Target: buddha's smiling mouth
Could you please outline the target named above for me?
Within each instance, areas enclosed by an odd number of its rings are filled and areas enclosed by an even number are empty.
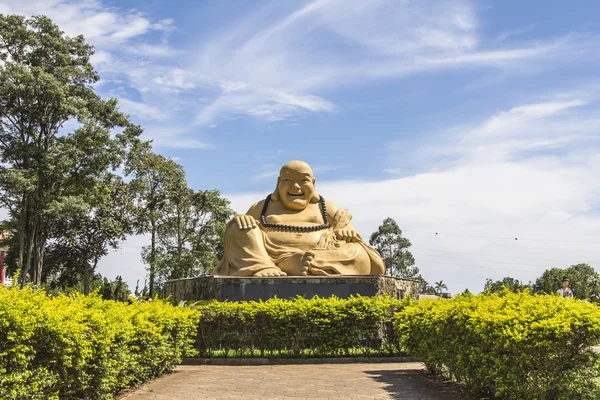
[[[292,194],[294,193],[288,193],[288,195],[296,197],[300,197],[304,195],[304,193]]]

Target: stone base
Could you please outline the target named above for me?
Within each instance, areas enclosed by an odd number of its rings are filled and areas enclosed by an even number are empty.
[[[419,288],[418,281],[379,275],[362,275],[358,276],[297,277],[230,277],[208,276],[175,280],[166,282],[163,295],[170,296],[173,302],[194,300],[245,301],[253,301],[266,300],[275,297],[285,299],[293,298],[299,296],[310,298],[317,296],[324,298],[334,296],[341,298],[347,298],[352,295],[373,296],[386,294],[394,298],[400,299],[410,295],[417,295]]]

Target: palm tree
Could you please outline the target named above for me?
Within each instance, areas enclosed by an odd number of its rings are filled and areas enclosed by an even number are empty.
[[[441,295],[442,292],[445,288],[447,291],[447,287],[443,282],[443,280],[439,280],[441,281],[435,282],[435,290],[438,295]]]

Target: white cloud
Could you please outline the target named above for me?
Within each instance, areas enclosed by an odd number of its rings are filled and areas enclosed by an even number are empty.
[[[199,124],[208,124],[221,114],[230,114],[235,115],[244,114],[264,119],[270,121],[277,121],[297,116],[309,112],[333,112],[336,108],[334,104],[316,96],[310,95],[296,95],[278,90],[260,87],[253,87],[238,85],[235,90],[224,91],[222,95],[201,110],[196,119]]]
[[[225,81],[221,83],[221,87],[224,93],[228,93],[240,91],[245,89],[249,87],[246,83],[242,82]]]
[[[408,171],[418,168],[434,170],[451,165],[458,165],[475,160],[482,163],[490,163],[516,160],[547,155],[551,156],[555,153],[566,154],[587,149],[594,149],[591,145],[600,143],[600,120],[597,116],[598,102],[585,91],[567,93],[560,93],[548,96],[545,101],[516,106],[506,111],[500,111],[478,124],[456,126],[432,135],[413,135],[410,139],[397,141],[389,145],[392,156],[385,172],[398,173],[402,170]]]
[[[151,27],[151,23],[145,18],[139,15],[136,15],[128,17],[127,24],[120,29],[110,34],[109,38],[118,42],[124,41],[132,38],[138,36],[145,34]]]
[[[344,37],[382,55],[398,55],[419,53],[433,51],[461,51],[476,48],[478,41],[476,29],[478,24],[474,11],[468,1],[448,1],[443,3],[391,1],[352,2],[348,7],[341,1],[331,1],[324,7],[317,18],[321,18],[328,27]]]
[[[174,28],[174,22],[176,22],[172,19],[164,19],[159,21],[152,24],[152,29],[157,30],[167,31],[171,31],[176,28]]]
[[[524,34],[529,32],[533,30],[536,26],[535,24],[528,24],[528,25],[521,27],[505,31],[497,35],[497,41],[502,42],[512,37]]]
[[[469,68],[484,68],[502,71],[528,69],[533,65],[548,69],[550,59],[555,65],[596,48],[599,40],[594,37],[577,37],[573,35],[551,40],[494,48],[480,39],[479,24],[472,2],[459,0],[443,2],[378,0],[369,1],[315,0],[295,9],[276,12],[282,7],[273,7],[247,16],[203,43],[194,53],[198,54],[196,62],[190,68],[219,82],[228,82],[210,103],[200,109],[196,122],[210,125],[219,116],[245,114],[269,120],[279,120],[307,112],[322,113],[335,111],[337,107],[323,96],[332,89],[364,84],[373,79],[398,79],[408,75],[443,69]],[[287,100],[283,98],[312,99],[308,104]],[[275,99],[273,93],[283,94]]]
[[[186,71],[180,68],[176,68],[170,71],[169,71],[167,75],[154,78],[153,80],[155,83],[169,87],[174,87],[180,89],[191,89],[195,87],[195,85],[190,78],[190,74]]]
[[[158,121],[164,120],[168,117],[165,112],[151,105],[145,103],[133,101],[125,98],[119,98],[119,104],[121,111],[131,115],[145,120]]]
[[[123,47],[121,48],[128,53],[135,55],[145,56],[150,57],[171,57],[176,55],[178,53],[172,47],[167,44],[160,44],[156,45],[144,43]]]
[[[197,132],[194,136],[194,132],[180,126],[173,126],[169,124],[165,125],[157,125],[151,126],[145,130],[146,137],[152,140],[153,147],[158,149],[169,148],[191,149],[202,150],[214,149],[213,145],[196,137],[198,134]]]
[[[98,68],[98,66],[104,65],[111,64],[111,63],[113,59],[112,55],[108,52],[100,50],[98,50],[92,55],[91,59],[91,63],[95,66],[93,67]]]
[[[200,140],[195,138],[187,137],[176,136],[174,137],[171,136],[167,137],[151,137],[154,147],[159,149],[162,148],[173,148],[190,149],[203,150],[210,149],[214,149],[214,145]]]
[[[82,33],[98,49],[94,60],[104,80],[120,82],[139,92],[145,104],[162,110],[166,103],[171,111],[170,118],[176,126],[213,125],[221,119],[248,116],[268,121],[292,119],[316,113],[335,113],[339,108],[329,97],[333,91],[384,79],[391,80],[431,71],[464,68],[478,68],[503,72],[528,70],[532,65],[542,69],[575,59],[582,54],[590,54],[598,45],[597,37],[568,35],[557,39],[510,44],[490,43],[482,39],[476,8],[469,0],[453,0],[444,2],[385,0],[322,0],[286,3],[270,3],[263,8],[243,15],[206,36],[199,37],[189,48],[175,49],[167,40],[170,32],[175,29],[175,21],[168,19],[154,19],[143,13],[106,6],[98,0],[74,2],[67,0],[33,1],[0,2],[0,10],[7,13],[46,14],[70,35]],[[154,36],[150,32],[160,32],[159,39]]]

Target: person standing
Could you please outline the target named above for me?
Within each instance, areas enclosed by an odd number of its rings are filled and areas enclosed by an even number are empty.
[[[564,298],[573,298],[574,296],[574,292],[570,285],[570,282],[567,276],[563,277],[562,286],[558,291],[558,293]]]

